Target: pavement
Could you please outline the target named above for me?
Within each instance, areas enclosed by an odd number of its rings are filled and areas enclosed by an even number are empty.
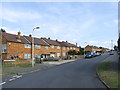
[[[86,59],[80,59],[76,60],[73,62],[65,64],[55,66],[55,67],[43,70],[40,70],[32,73],[24,74],[21,76],[15,76],[8,81],[4,81],[2,87],[5,88],[105,88],[107,90],[106,86],[99,80],[97,75],[96,73],[96,69],[100,62],[104,60],[105,59],[111,55],[105,54],[103,55],[92,58]]]

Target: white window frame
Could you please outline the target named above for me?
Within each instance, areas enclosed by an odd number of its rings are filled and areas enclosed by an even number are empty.
[[[53,48],[54,48],[54,45],[50,46]]]
[[[60,55],[60,53],[57,53],[57,57],[61,56]]]
[[[67,47],[63,47],[63,50],[67,49],[65,48]]]
[[[48,46],[45,46],[45,49],[48,49]]]
[[[36,49],[40,49],[41,47],[41,45],[36,45]]]
[[[31,48],[31,45],[29,44],[25,44],[25,48]]]
[[[31,58],[31,54],[24,54],[24,58],[26,59],[30,59]]]
[[[57,49],[60,49],[60,46],[57,46]]]
[[[2,44],[2,53],[7,53],[7,44]]]
[[[65,55],[67,54],[63,53],[62,52],[63,56],[67,56]]]

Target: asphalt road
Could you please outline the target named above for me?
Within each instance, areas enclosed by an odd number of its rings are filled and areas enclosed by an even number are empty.
[[[30,74],[26,74],[24,75],[20,78],[10,82],[8,82],[2,86],[4,87],[2,88],[106,88],[101,82],[98,78],[96,74],[96,68],[99,63],[107,57],[110,56],[107,54],[96,57],[87,59],[78,59],[77,61],[61,65],[57,66],[44,70],[35,72]]]

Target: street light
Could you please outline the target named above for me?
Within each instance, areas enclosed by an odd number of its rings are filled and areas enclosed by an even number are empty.
[[[0,30],[0,60],[2,60],[2,27]]]
[[[40,29],[40,27],[35,27],[34,29],[33,27],[32,36],[32,67],[34,67],[34,30]]]
[[[84,58],[85,56],[85,46],[84,48]],[[84,44],[86,47],[87,42],[85,42]]]
[[[113,40],[111,40],[111,52],[113,49]]]

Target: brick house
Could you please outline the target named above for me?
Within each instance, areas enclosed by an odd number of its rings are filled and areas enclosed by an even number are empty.
[[[2,59],[12,59],[14,57],[20,59],[31,59],[32,57],[32,37],[31,35],[27,36],[23,35],[23,37],[19,31],[17,35],[4,32],[2,34]],[[63,56],[67,55],[67,53],[70,49],[73,50],[71,49],[80,50],[78,49],[77,49],[76,45],[66,42],[59,42],[55,40],[51,40],[50,38],[46,39],[48,38],[38,38],[34,37],[34,55],[35,57],[40,56],[42,55],[44,59],[45,58],[46,58],[50,56],[51,57],[56,57]]]
[[[99,47],[87,45],[85,48],[85,51],[94,51],[99,52],[103,50],[99,48]]]
[[[66,56],[68,51],[73,50],[79,51],[79,46],[78,48],[76,43],[76,45],[66,42],[68,41],[64,42],[65,41],[59,42],[61,41],[56,40],[61,46],[61,56]]]

